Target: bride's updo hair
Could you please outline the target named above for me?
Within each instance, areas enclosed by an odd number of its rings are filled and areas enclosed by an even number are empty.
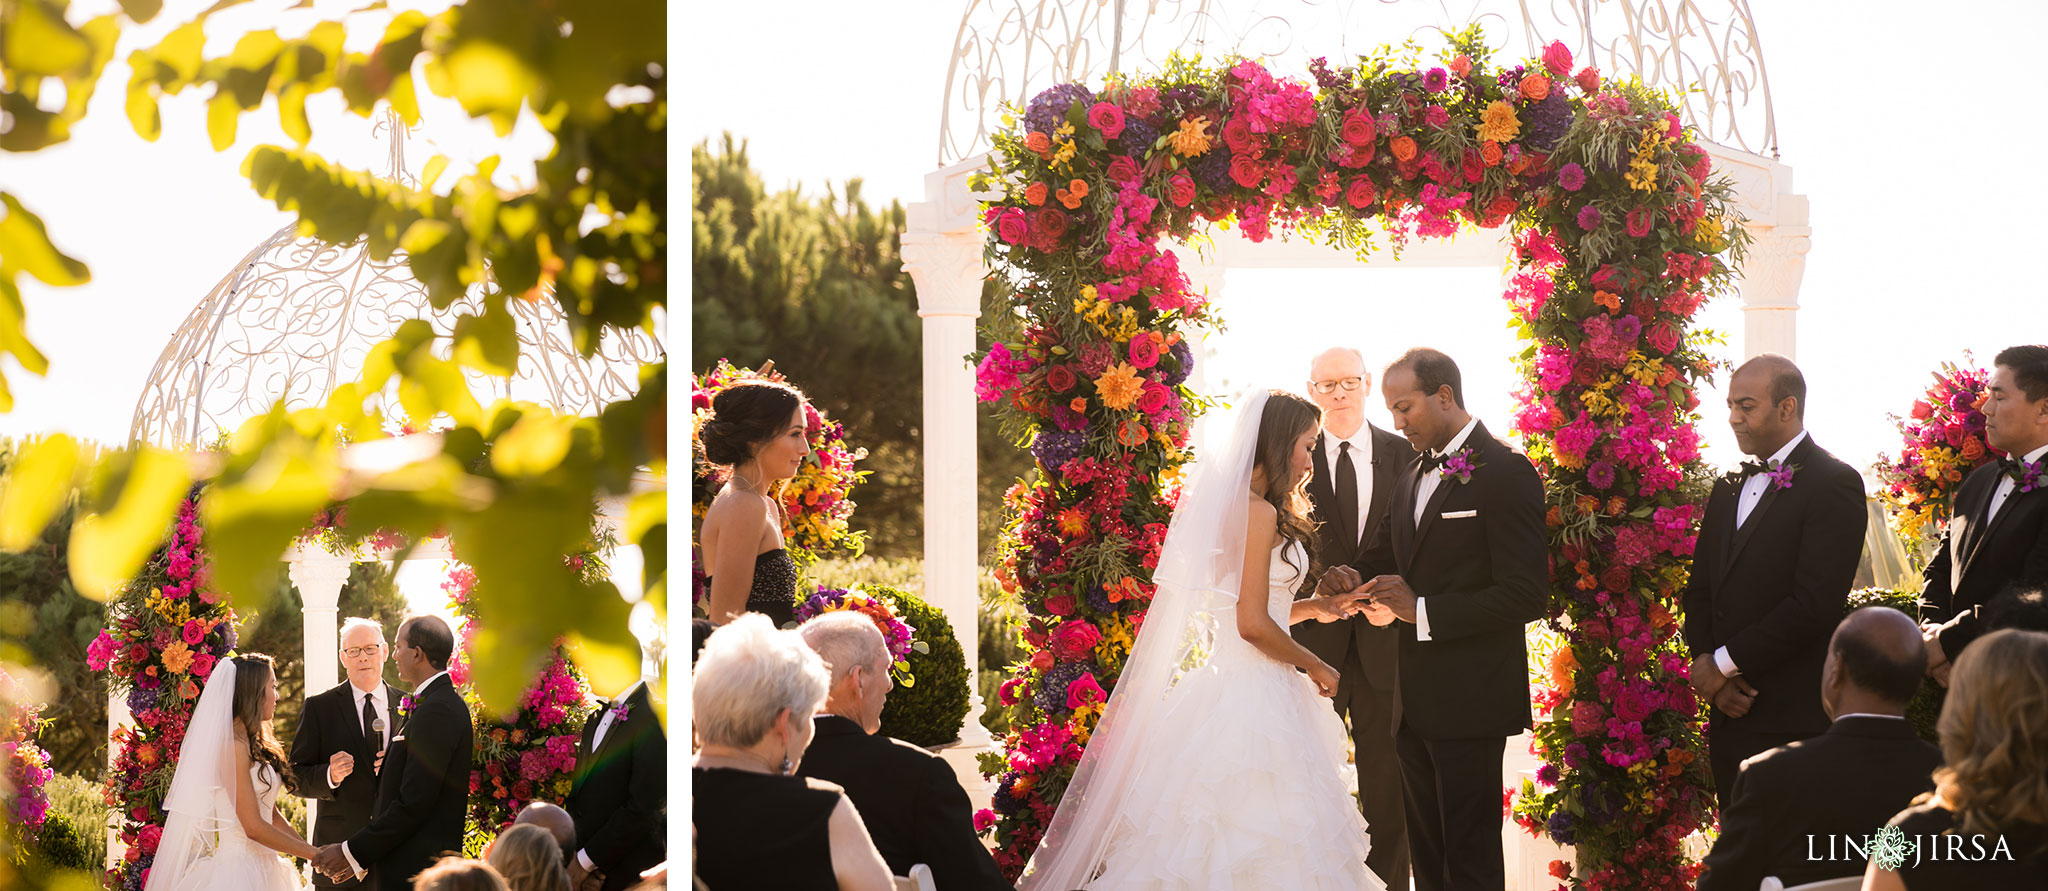
[[[1314,403],[1293,392],[1271,389],[1261,416],[1254,466],[1262,471],[1269,482],[1264,498],[1278,510],[1278,530],[1282,538],[1300,545],[1313,566],[1316,548],[1315,528],[1310,518],[1312,508],[1306,496],[1307,475],[1296,487],[1282,489],[1278,482],[1288,478],[1292,447],[1300,436],[1315,429],[1320,422],[1321,411]]]
[[[720,391],[712,401],[713,416],[703,424],[698,439],[705,463],[727,467],[743,464],[752,459],[761,445],[783,433],[795,412],[804,404],[804,396],[799,390],[785,383],[762,380],[750,380],[736,383]]]
[[[273,658],[263,654],[250,653],[233,657],[236,673],[232,709],[233,717],[240,723],[247,735],[252,762],[269,764],[279,775],[287,792],[297,792],[296,774],[273,734],[270,722],[262,718],[263,698],[274,676]]]

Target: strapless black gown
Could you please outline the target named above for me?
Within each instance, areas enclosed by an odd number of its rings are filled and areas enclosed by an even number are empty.
[[[746,603],[746,611],[760,613],[769,617],[778,628],[795,621],[797,571],[793,560],[783,547],[757,554],[752,583]],[[707,576],[705,582],[708,591],[712,578]]]

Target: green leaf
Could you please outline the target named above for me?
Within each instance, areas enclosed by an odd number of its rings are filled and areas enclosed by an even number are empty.
[[[153,84],[141,73],[132,76],[128,85],[125,110],[135,132],[146,141],[153,142],[161,135],[161,121]],[[140,50],[130,55],[130,64],[139,71],[147,60],[147,55]]]
[[[209,101],[207,108],[207,128],[214,151],[223,151],[234,144],[241,107],[229,91],[221,90]]]
[[[236,478],[217,482],[206,491],[201,507],[202,521],[215,587],[233,597],[238,610],[262,609],[274,590],[278,560],[314,514],[328,504],[338,472],[327,456],[300,443],[274,440],[256,462]],[[253,419],[244,427],[278,422],[274,416]]]
[[[522,414],[512,428],[496,438],[490,457],[491,467],[503,476],[512,478],[537,477],[549,473],[562,463],[570,450],[572,429],[576,419],[557,415],[542,409],[533,409]]]
[[[157,547],[190,483],[190,475],[182,457],[162,450],[144,448],[104,463],[100,469],[102,477],[126,475],[118,487],[118,497],[106,510],[83,512],[74,524],[67,552],[72,583],[80,594],[101,601],[136,574],[149,554]]]
[[[310,141],[310,125],[307,118],[305,104],[307,89],[302,83],[292,83],[277,93],[280,124],[286,135],[302,148]]]
[[[38,77],[62,75],[84,65],[90,57],[91,47],[87,40],[64,20],[61,7],[36,0],[7,4],[14,13],[5,30],[4,41],[0,41],[0,56],[5,58],[11,84]]]
[[[446,155],[436,154],[428,160],[424,166],[420,181],[420,191],[432,191],[434,184],[446,169],[449,163]]]
[[[626,540],[641,547],[643,556],[643,584],[651,589],[658,580],[665,578],[666,568],[666,536],[667,492],[662,490],[634,494],[629,500],[624,532]]]
[[[463,365],[502,377],[510,377],[516,372],[520,349],[514,318],[507,308],[503,295],[488,301],[482,315],[462,315],[457,321],[453,330],[456,360]]]
[[[12,281],[17,273],[24,272],[45,283],[57,287],[69,287],[84,284],[91,278],[84,264],[63,254],[50,242],[43,222],[10,194],[0,193],[0,207],[4,207],[5,215],[0,221],[0,277]],[[41,374],[43,370],[36,368],[32,373]]]
[[[19,552],[36,542],[71,492],[80,454],[79,444],[69,436],[56,434],[36,442],[21,454],[0,486],[0,550]]]
[[[195,20],[179,27],[166,35],[153,51],[153,58],[176,74],[176,81],[166,86],[174,90],[192,82],[198,75],[204,58],[203,54],[205,39],[202,21]]]
[[[136,23],[147,23],[161,11],[162,0],[120,0],[120,5],[125,13]]]

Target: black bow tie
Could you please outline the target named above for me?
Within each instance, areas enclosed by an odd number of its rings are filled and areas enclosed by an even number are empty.
[[[1745,480],[1755,475],[1768,472],[1770,468],[1765,462],[1754,460],[1747,460],[1740,464],[1737,473],[1739,477]]]
[[[1440,469],[1448,458],[1441,452],[1433,451],[1423,452],[1419,460],[1419,466],[1424,473]]]

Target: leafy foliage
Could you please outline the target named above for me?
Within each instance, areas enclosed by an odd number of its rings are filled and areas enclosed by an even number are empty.
[[[914,685],[899,685],[890,692],[882,714],[880,734],[928,747],[950,743],[958,738],[962,721],[969,709],[967,670],[963,651],[944,613],[908,591],[884,586],[870,586],[865,592],[892,599],[896,614],[913,629],[917,640],[927,645],[908,653],[909,674],[916,679]]]

